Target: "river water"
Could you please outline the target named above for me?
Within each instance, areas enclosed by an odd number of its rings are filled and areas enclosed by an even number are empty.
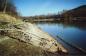
[[[66,41],[66,42],[71,43],[79,47],[80,48],[81,48],[86,51],[86,22],[76,23],[52,23],[48,22],[50,23],[46,22],[48,23],[44,22],[38,22],[36,23],[39,28],[40,26],[40,28],[54,37],[58,40],[57,36],[58,36]],[[65,44],[62,45],[67,46]],[[59,42],[61,42],[60,40]],[[66,46],[66,48],[67,48],[67,47]]]

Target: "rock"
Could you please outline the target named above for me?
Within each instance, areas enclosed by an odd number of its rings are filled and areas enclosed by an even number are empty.
[[[7,17],[11,18],[11,20],[7,20],[4,22],[8,21],[11,22],[7,24],[8,27],[3,27],[6,29],[1,28],[3,29],[0,29],[0,32],[3,31],[5,32],[5,35],[18,40],[21,41],[25,42],[29,44],[29,43],[35,46],[40,47],[44,50],[51,52],[55,52],[59,51],[58,48],[59,48],[63,51],[61,52],[65,52],[66,54],[67,50],[59,43],[51,36],[47,33],[43,31],[35,25],[31,23],[27,23],[20,20],[16,20],[15,22],[14,18],[11,17],[6,15],[6,19]],[[0,20],[3,21],[1,18]],[[2,19],[4,17],[3,15]],[[16,23],[11,23],[14,22]],[[13,21],[12,22],[12,20],[13,20]],[[11,27],[9,27],[9,26],[10,26]]]

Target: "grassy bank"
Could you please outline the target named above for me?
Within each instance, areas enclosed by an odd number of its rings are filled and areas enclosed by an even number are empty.
[[[19,40],[15,38],[16,39],[12,38],[11,38],[4,33],[4,31],[1,32],[0,30],[0,56],[54,56],[54,55],[46,51],[45,51],[39,47],[29,44],[26,43]],[[18,26],[20,24],[24,23],[21,19],[17,19],[14,17],[10,16],[7,14],[0,13],[0,29],[17,29],[16,26]],[[19,36],[21,37],[20,34]],[[14,28],[14,26],[15,26],[15,27]],[[15,37],[15,36],[14,35],[14,37]]]
[[[39,55],[43,56],[43,50],[41,48],[33,46],[34,45],[29,44],[27,45],[26,43],[20,42],[17,40],[10,38],[5,40],[4,40],[0,42],[0,56],[41,56]],[[6,38],[6,36],[2,37],[0,37],[0,40],[2,38]]]
[[[27,32],[28,30],[27,26],[28,28],[28,26],[31,27],[31,26],[34,27],[30,24],[29,26],[28,24],[30,23],[28,23],[24,22],[20,19],[10,16],[7,14],[0,14],[0,56],[56,56],[59,54],[57,52],[55,53],[52,52],[51,54],[51,52],[47,50],[45,52],[45,49],[44,49],[39,46],[37,46],[33,44],[31,44],[36,42],[35,40],[30,42],[33,42],[31,43],[29,44],[28,40],[29,42],[29,38],[28,34],[25,33],[29,33],[24,31],[27,29]],[[54,50],[54,47],[56,51],[57,45],[55,46],[56,45],[53,45],[51,50]],[[22,30],[20,31],[15,31],[17,30]],[[32,28],[29,29],[30,31],[31,29]],[[49,45],[48,43],[47,45]],[[37,34],[37,31],[36,32]]]
[[[41,49],[41,48],[31,45],[32,44],[27,44],[16,39],[13,39],[7,36],[4,36],[5,33],[0,33],[0,56],[44,56],[43,52],[44,54],[44,50]],[[17,25],[24,22],[21,21],[23,20],[17,19],[14,17],[10,16],[7,14],[0,13],[0,29],[7,29],[5,28],[11,29],[9,28],[16,29],[12,26],[15,25]]]

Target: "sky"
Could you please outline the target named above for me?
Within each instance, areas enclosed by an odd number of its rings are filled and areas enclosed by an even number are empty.
[[[75,8],[81,5],[86,5],[86,0],[13,0],[14,3],[16,7],[18,12],[23,16],[31,16],[42,15],[55,14],[62,11],[63,10],[67,10]]]

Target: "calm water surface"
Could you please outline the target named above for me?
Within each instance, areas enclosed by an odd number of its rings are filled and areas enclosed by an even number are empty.
[[[81,22],[83,23],[74,24],[70,24],[66,23],[68,24],[58,23],[37,23],[37,26],[41,28],[41,29],[55,37],[59,36],[59,37],[64,39],[66,41],[73,44],[78,46],[79,47],[84,49],[85,51],[86,49],[86,27],[85,23]],[[57,39],[57,38],[56,37],[56,39]]]

